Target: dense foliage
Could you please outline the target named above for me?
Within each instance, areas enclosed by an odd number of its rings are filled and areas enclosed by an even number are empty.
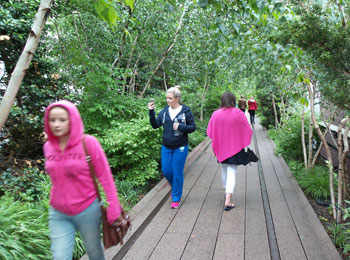
[[[301,139],[301,122],[299,114],[289,116],[285,121],[285,124],[278,129],[269,129],[269,135],[274,141],[276,145],[276,153],[282,155],[286,159],[292,159],[302,161],[303,159]],[[308,134],[308,129],[305,129],[305,139]]]
[[[69,92],[64,86],[64,75],[59,76],[58,72],[59,68],[55,60],[46,56],[49,48],[46,42],[51,41],[47,29],[43,34],[43,42],[37,50],[31,65],[27,70],[25,77],[5,126],[4,130],[0,136],[0,143],[4,142],[1,148],[0,158],[5,158],[11,155],[17,158],[36,158],[41,157],[42,153],[41,145],[43,136],[42,133],[42,118],[43,108],[56,99],[64,98]],[[24,46],[35,14],[39,5],[39,0],[31,1],[18,1],[6,0],[1,2],[0,15],[0,35],[6,35],[10,36],[10,40],[0,41],[0,60],[4,61],[6,68],[6,73],[0,82],[6,85],[8,82]],[[4,89],[0,89],[1,97],[3,94]]]
[[[190,136],[190,148],[194,147],[204,139],[208,120],[212,112],[219,107],[221,93],[227,90],[233,91],[237,98],[243,94],[246,98],[253,96],[258,100],[258,111],[263,127],[278,129],[270,131],[277,145],[277,151],[287,159],[302,160],[300,107],[307,107],[308,94],[305,85],[313,81],[317,83],[322,99],[331,101],[346,113],[349,108],[349,28],[346,24],[350,13],[348,0],[336,1],[272,1],[252,0],[248,1],[210,0],[193,1],[173,0],[131,0],[115,1],[99,0],[94,1],[66,0],[54,2],[37,50],[20,88],[5,126],[0,133],[0,196],[5,198],[0,206],[5,209],[10,201],[17,201],[13,210],[40,208],[50,186],[43,172],[42,146],[45,139],[43,133],[43,113],[46,106],[55,100],[68,99],[77,104],[83,119],[86,133],[94,135],[99,139],[109,159],[124,206],[131,207],[153,183],[160,179],[159,168],[161,129],[155,130],[149,126],[147,104],[150,97],[156,98],[156,111],[165,106],[165,89],[178,84],[182,87],[182,101],[191,108],[196,119],[198,130]],[[6,65],[6,74],[0,81],[0,92],[2,97],[26,40],[40,0],[3,0],[0,5],[0,59]],[[320,173],[305,172],[298,177],[305,187],[310,187],[312,196],[326,197],[324,176]],[[43,216],[41,226],[37,226],[39,236],[47,223]],[[13,230],[7,229],[0,239],[11,237]],[[22,243],[16,250],[32,254]],[[0,255],[6,259],[9,251],[0,247]],[[308,134],[308,119],[305,123],[305,139]],[[83,252],[78,241],[77,256]],[[272,99],[276,104],[273,110]],[[33,218],[37,216],[34,209]]]

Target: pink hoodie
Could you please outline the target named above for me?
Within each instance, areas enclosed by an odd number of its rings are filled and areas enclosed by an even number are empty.
[[[50,196],[50,205],[57,210],[69,215],[76,215],[84,210],[98,197],[90,173],[88,164],[85,159],[85,155],[82,143],[82,139],[84,132],[84,126],[77,107],[72,103],[68,101],[59,101],[48,106],[45,112],[44,123],[45,131],[48,137],[48,141],[44,144],[45,168],[51,178],[52,186]],[[121,212],[121,208],[112,174],[106,157],[102,147],[96,138],[86,134],[85,140],[97,177],[105,192],[108,204],[107,215],[108,220],[111,224],[117,219]],[[70,131],[69,140],[64,152],[60,151],[58,138],[51,133],[49,125],[49,110],[56,106],[60,106],[64,108],[69,112],[70,120]]]
[[[240,109],[236,108],[222,108],[217,110],[213,113],[211,117],[208,125],[207,132],[208,137],[212,139],[212,147],[215,154],[219,162],[221,162],[230,157],[236,154],[242,150],[246,146],[250,145],[252,134],[252,130],[246,117],[244,113]]]

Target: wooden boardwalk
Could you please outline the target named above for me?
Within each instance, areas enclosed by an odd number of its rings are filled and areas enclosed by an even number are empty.
[[[259,162],[246,166],[239,166],[236,177],[236,184],[233,198],[236,208],[227,212],[223,211],[224,201],[224,191],[222,187],[220,167],[212,155],[209,138],[191,152],[186,163],[184,189],[183,197],[180,208],[176,210],[170,208],[170,188],[164,179],[136,205],[130,213],[133,219],[133,229],[127,234],[126,241],[123,247],[118,246],[106,250],[106,259],[140,260],[144,259],[161,260],[224,260],[229,259],[238,260],[245,259],[249,260],[280,259],[302,260],[307,259],[321,260],[325,259],[336,260],[341,258],[314,211],[290,172],[283,158],[274,155],[274,145],[258,123],[254,128],[254,136],[251,147],[258,154]]]

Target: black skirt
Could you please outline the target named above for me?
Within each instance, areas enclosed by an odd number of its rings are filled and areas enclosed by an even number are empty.
[[[246,165],[247,163],[247,154],[244,150],[244,147],[241,151],[234,155],[228,158],[221,162],[223,164],[229,164],[242,165]]]

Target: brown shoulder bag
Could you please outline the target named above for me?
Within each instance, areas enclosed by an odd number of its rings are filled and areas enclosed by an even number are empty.
[[[120,215],[111,226],[107,220],[107,211],[105,207],[104,207],[101,202],[102,222],[103,238],[103,242],[105,249],[113,246],[119,244],[123,245],[123,239],[128,230],[131,226],[131,222],[129,217],[123,208]],[[98,187],[95,171],[91,162],[91,158],[88,152],[84,137],[83,137],[82,141],[86,157],[86,161],[88,162],[90,170],[90,175],[94,181],[94,185],[98,196],[99,201],[102,202],[101,196]]]

